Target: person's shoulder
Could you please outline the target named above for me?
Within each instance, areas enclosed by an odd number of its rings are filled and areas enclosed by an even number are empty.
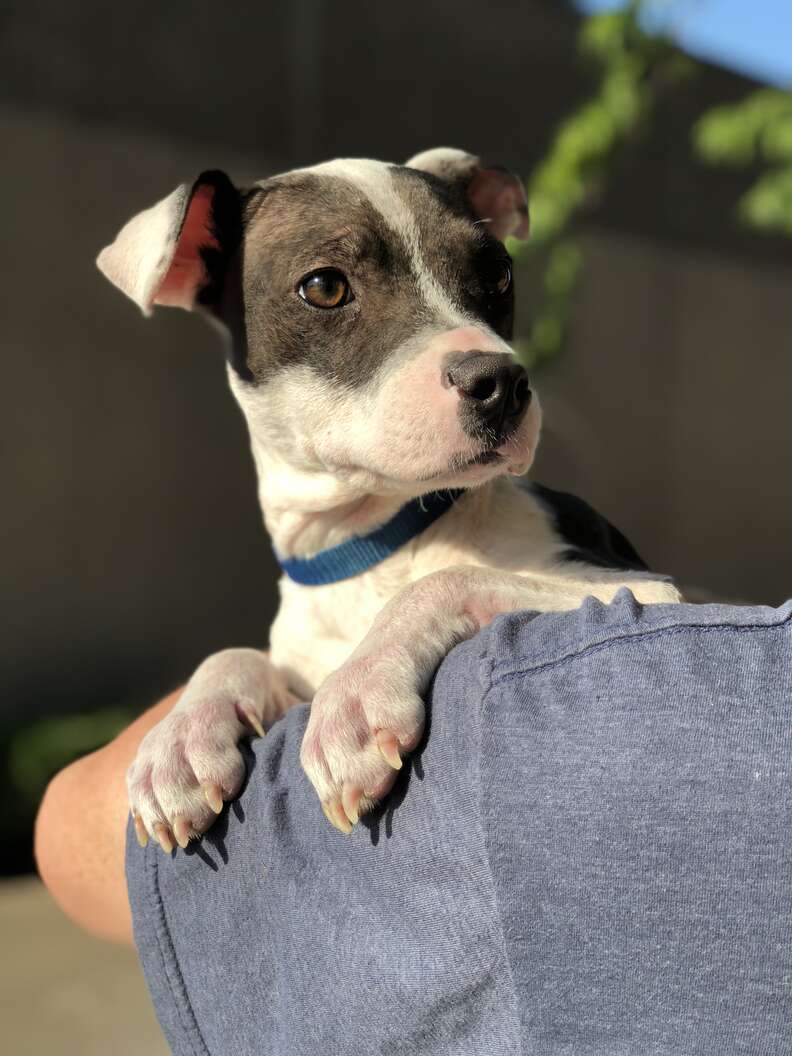
[[[792,623],[792,601],[778,608],[755,605],[670,603],[664,604],[641,604],[627,586],[623,586],[608,604],[590,595],[577,609],[561,612],[519,612],[498,617],[482,639],[482,652],[493,678],[499,678],[521,673],[526,675],[571,661],[577,657],[650,637],[699,631],[711,637],[743,632],[788,628]]]

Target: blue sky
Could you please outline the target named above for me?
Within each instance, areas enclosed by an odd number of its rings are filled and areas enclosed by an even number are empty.
[[[652,18],[690,54],[733,69],[771,84],[792,88],[792,0],[650,0]],[[597,11],[617,9],[624,6],[622,0],[575,0],[577,7],[585,11]]]

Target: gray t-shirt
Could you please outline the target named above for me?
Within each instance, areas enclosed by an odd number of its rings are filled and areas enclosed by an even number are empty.
[[[714,606],[641,606],[624,590],[609,607],[590,599],[577,613],[503,616],[474,640],[457,647],[442,666],[433,687],[429,736],[403,772],[385,810],[344,837],[328,825],[298,762],[307,709],[296,707],[248,752],[250,781],[203,842],[167,858],[152,844],[142,852],[129,834],[126,869],[139,953],[162,1027],[176,1056],[398,1056],[724,1056],[792,1053],[792,603],[778,609]]]

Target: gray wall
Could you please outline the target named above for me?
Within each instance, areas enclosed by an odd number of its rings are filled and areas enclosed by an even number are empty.
[[[6,108],[0,112],[0,140],[14,143],[17,164],[2,169],[6,262],[2,292],[4,382],[0,389],[0,419],[3,424],[0,470],[6,500],[0,522],[3,632],[0,636],[0,673],[4,709],[43,711],[62,706],[85,708],[143,697],[184,676],[203,653],[233,642],[263,644],[276,601],[272,564],[258,511],[245,427],[227,388],[223,358],[215,332],[188,313],[161,311],[149,322],[97,272],[93,259],[129,215],[160,197],[211,159],[246,178],[269,167],[267,159],[241,158],[226,148],[211,148]]]
[[[792,490],[788,485],[792,463],[788,438],[792,382],[792,263],[784,269],[745,258],[600,230],[585,239],[586,261],[569,348],[539,379],[547,414],[547,427],[536,470],[537,476],[585,496],[623,528],[653,567],[674,574],[682,583],[731,599],[777,603],[792,595]]]
[[[171,137],[176,133],[199,143],[225,142],[255,154],[260,148],[294,166],[338,155],[401,159],[442,141],[463,145],[474,133],[477,150],[513,164],[536,155],[559,114],[576,98],[584,79],[574,63],[576,15],[560,0],[487,0],[486,6],[452,5],[446,0],[405,0],[387,4],[356,0],[264,0],[255,4],[238,0],[217,3],[164,4],[159,0],[133,0],[109,8],[105,0],[65,4],[55,0],[5,0],[0,9],[0,92],[7,101],[27,107],[53,107],[84,120],[105,121]],[[552,82],[552,94],[541,89]]]
[[[230,643],[263,643],[276,601],[273,562],[260,523],[244,424],[227,391],[221,353],[213,331],[185,313],[160,311],[147,322],[94,270],[94,256],[130,214],[205,167],[225,167],[240,182],[327,155],[360,153],[398,158],[437,142],[458,143],[527,172],[548,141],[552,127],[587,82],[573,62],[575,20],[559,3],[496,3],[475,20],[459,15],[449,28],[447,4],[376,5],[291,4],[190,6],[190,17],[147,0],[113,12],[94,0],[76,6],[38,0],[4,5],[0,18],[0,137],[8,149],[0,178],[4,206],[3,345],[0,554],[2,725],[25,715],[127,701],[139,704],[185,676],[204,654]],[[586,237],[587,257],[569,349],[536,379],[547,406],[547,427],[536,474],[550,484],[581,493],[620,524],[654,566],[724,596],[775,602],[792,592],[787,434],[790,381],[790,243],[741,233],[728,213],[747,176],[702,170],[691,161],[687,134],[693,116],[711,102],[745,94],[747,81],[707,69],[662,107],[653,135],[618,160],[616,182],[595,212]]]

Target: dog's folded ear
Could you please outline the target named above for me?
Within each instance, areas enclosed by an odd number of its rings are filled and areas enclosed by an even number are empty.
[[[208,171],[201,174],[192,186],[183,184],[155,205],[133,217],[121,230],[113,243],[101,251],[96,263],[106,277],[137,303],[145,315],[150,315],[155,304],[191,309],[200,303],[208,303],[217,292],[228,256],[238,247],[241,236],[241,217],[240,194],[225,174],[219,171]]]
[[[476,156],[454,148],[436,148],[416,155],[406,162],[406,166],[427,172],[465,191],[470,209],[478,220],[487,221],[494,236],[502,240],[509,236],[526,239],[529,232],[528,206],[523,184],[517,176],[501,166],[487,166]]]

